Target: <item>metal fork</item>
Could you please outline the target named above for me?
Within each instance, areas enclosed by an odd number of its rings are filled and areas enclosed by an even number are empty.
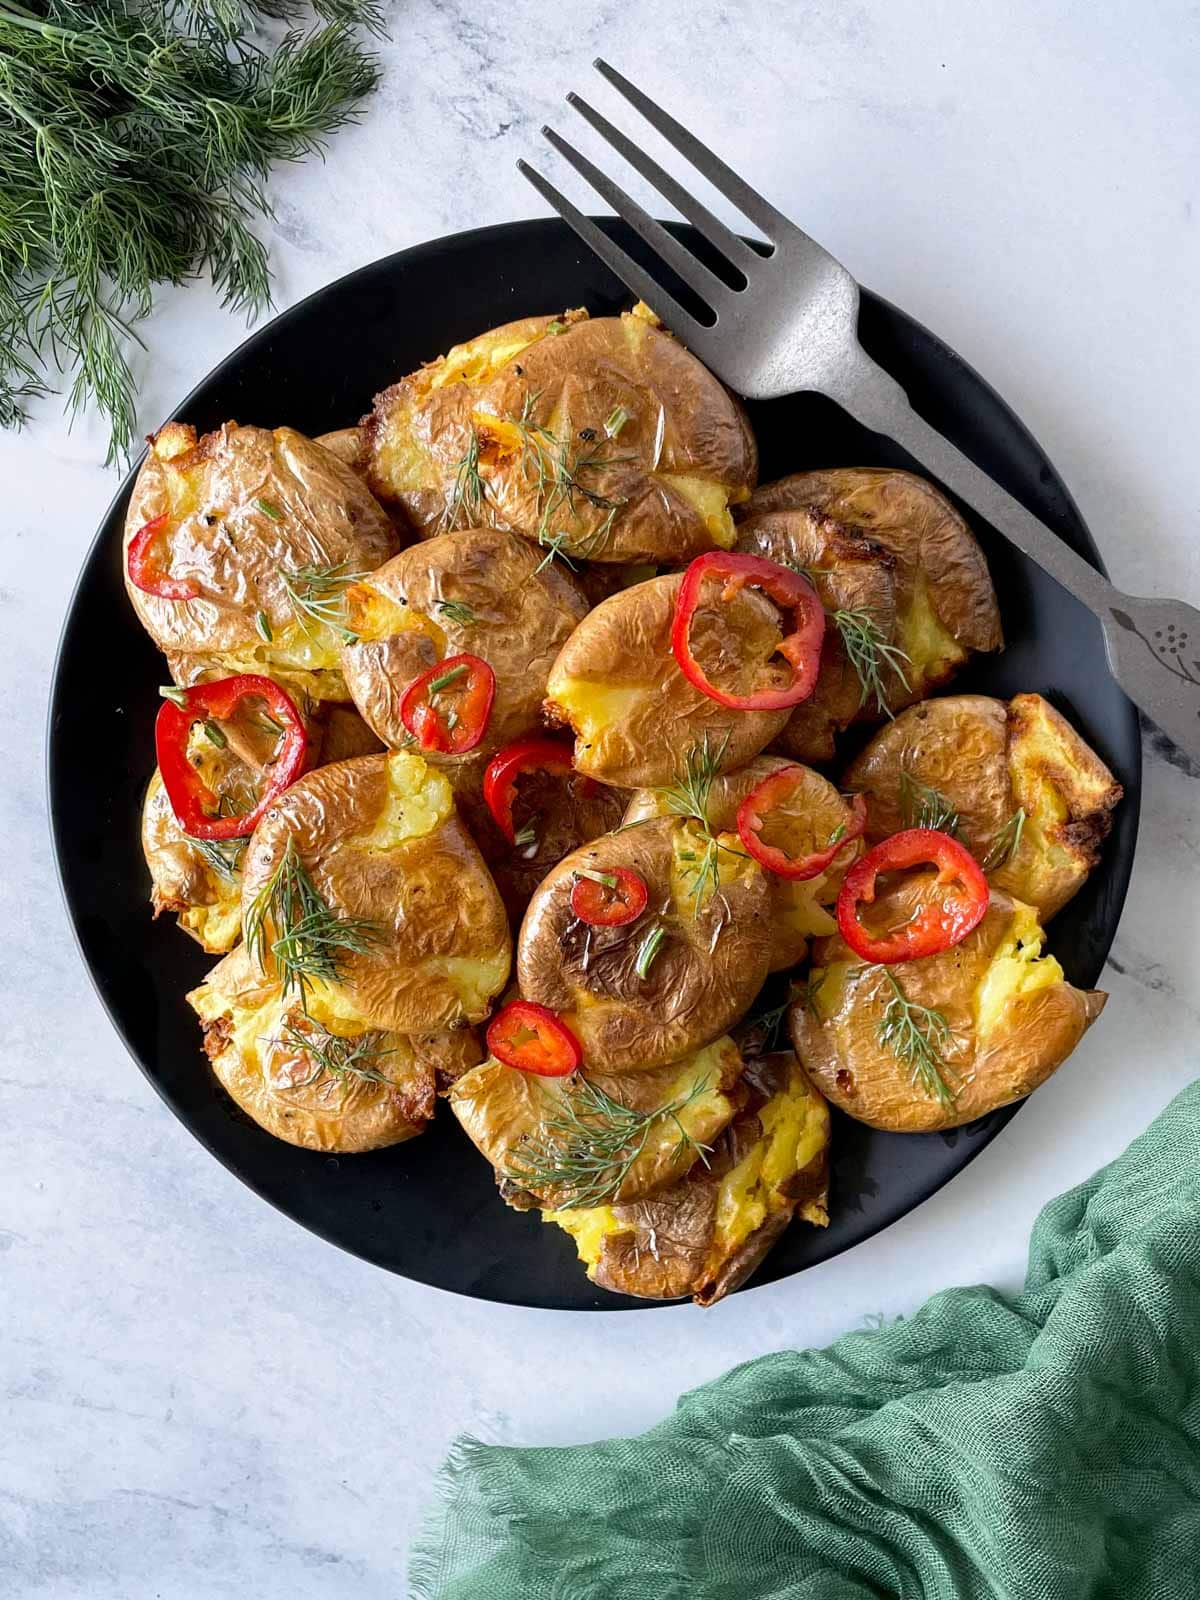
[[[678,122],[602,59],[594,67],[678,152],[761,232],[770,247],[762,254],[739,237],[621,131],[573,92],[567,102],[721,254],[744,280],[742,288],[730,287],[598,168],[549,126],[543,135],[715,316],[711,324],[698,319],[548,181],[522,160],[517,166],[545,199],[607,265],[729,386],[752,400],[812,390],[830,397],[867,428],[896,441],[936,479],[1089,608],[1101,622],[1111,672],[1128,696],[1191,758],[1200,761],[1200,611],[1182,601],[1132,597],[1119,591],[915,411],[900,384],[869,357],[858,341],[859,284],[838,261],[763,198]]]

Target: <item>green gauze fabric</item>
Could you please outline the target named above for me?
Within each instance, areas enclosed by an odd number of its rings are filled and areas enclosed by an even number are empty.
[[[986,1288],[955,1288],[936,1295],[910,1320],[845,1336],[825,1351],[786,1352],[754,1361],[683,1397],[672,1417],[641,1437],[567,1448],[516,1449],[462,1441],[447,1467],[441,1509],[412,1556],[412,1592],[426,1600],[850,1600],[886,1595],[918,1600],[1173,1600],[1200,1596],[1200,1090],[1186,1089],[1116,1163],[1044,1208],[1033,1231],[1026,1287],[1012,1298]]]

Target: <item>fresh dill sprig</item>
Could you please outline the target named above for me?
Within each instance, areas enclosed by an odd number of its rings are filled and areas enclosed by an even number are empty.
[[[952,1110],[960,1083],[954,1070],[944,1058],[943,1053],[954,1037],[945,1015],[939,1010],[920,1005],[908,999],[894,974],[885,965],[865,969],[882,974],[892,992],[878,1024],[876,1036],[880,1045],[890,1050],[899,1062],[910,1069],[912,1082],[932,1098],[936,1098],[946,1110]]]
[[[826,978],[826,969],[815,969],[809,973],[808,977],[793,984],[790,996],[791,1002],[803,1005],[814,1017],[819,1017],[817,1006],[817,998]]]
[[[203,858],[209,867],[224,881],[232,883],[241,870],[248,839],[214,840],[197,839],[189,836],[189,842]]]
[[[840,635],[847,658],[859,681],[860,687],[859,707],[864,707],[873,697],[880,715],[892,716],[885,681],[885,674],[890,671],[898,678],[906,691],[910,686],[904,668],[912,662],[905,651],[887,640],[870,611],[863,609],[839,609],[829,614]]]
[[[285,995],[295,993],[305,1011],[312,981],[338,982],[342,979],[341,953],[367,953],[379,937],[379,925],[364,919],[343,917],[332,909],[315,886],[290,836],[279,864],[255,898],[245,918],[244,937],[248,949],[261,970],[266,971],[268,950],[273,958]]]
[[[600,439],[593,428],[580,429],[579,440],[561,436],[533,419],[538,392],[526,395],[520,415],[506,419],[521,437],[521,463],[524,476],[533,485],[538,512],[537,541],[549,551],[547,561],[557,556],[567,561],[592,558],[606,543],[618,511],[626,504],[625,500],[604,495],[584,481],[585,477],[618,463],[634,459],[632,455],[613,456],[606,453],[612,434]],[[607,513],[593,530],[582,536],[554,525],[565,512],[578,528],[585,505]]]
[[[296,1087],[308,1087],[323,1073],[340,1082],[344,1095],[350,1078],[373,1083],[390,1084],[395,1082],[371,1063],[395,1052],[382,1046],[383,1035],[377,1031],[350,1037],[335,1034],[323,1028],[313,1033],[303,1031],[289,1019],[284,1025],[280,1043],[307,1055],[315,1067],[312,1076]]]
[[[536,1194],[554,1193],[558,1208],[597,1206],[615,1198],[647,1143],[653,1129],[668,1119],[673,1122],[679,1135],[677,1155],[689,1149],[706,1164],[710,1147],[695,1139],[683,1125],[680,1114],[710,1089],[710,1078],[700,1079],[689,1091],[652,1111],[642,1112],[626,1106],[584,1078],[576,1077],[565,1087],[558,1112],[544,1118],[541,1134],[523,1140],[519,1160],[509,1165],[503,1176]]]
[[[994,837],[981,863],[984,872],[991,872],[997,870],[1015,856],[1019,849],[1027,815],[1023,807],[1019,807],[1012,815]]]
[[[437,602],[437,610],[450,621],[461,626],[470,626],[476,624],[479,619],[475,611],[469,606],[462,602],[442,599]]]
[[[702,741],[689,749],[682,770],[671,784],[653,791],[670,813],[695,822],[701,832],[702,848],[699,854],[680,852],[680,857],[693,880],[693,915],[698,915],[701,907],[720,887],[720,852],[726,849],[717,838],[708,819],[708,804],[713,784],[721,769],[733,730],[727,730],[719,743],[714,743],[706,729]]]
[[[762,1012],[748,1016],[738,1030],[738,1038],[755,1045],[756,1052],[768,1054],[775,1050],[780,1042],[782,1029],[791,1002],[786,999],[783,1003]],[[761,1033],[761,1042],[756,1042],[753,1037]]]
[[[933,829],[957,837],[960,824],[960,813],[941,791],[918,780],[906,769],[902,768],[899,781],[899,808],[904,825],[908,828]]]
[[[453,487],[444,509],[441,524],[442,531],[447,532],[460,528],[468,529],[484,525],[488,491],[486,482],[480,472],[480,441],[478,431],[472,426],[467,447],[456,467]]]
[[[666,931],[662,924],[657,922],[650,927],[639,948],[635,963],[635,972],[639,979],[645,980],[666,939]]]
[[[302,629],[308,634],[313,623],[328,628],[348,643],[356,643],[358,636],[346,624],[346,591],[350,584],[361,581],[367,574],[351,568],[347,561],[334,564],[310,564],[291,571],[278,569],[294,613]]]
[[[67,408],[73,416],[93,404],[108,422],[110,462],[130,455],[138,433],[130,346],[141,342],[135,329],[152,311],[155,288],[208,273],[227,307],[254,315],[271,305],[267,250],[250,225],[272,213],[265,185],[272,165],[317,153],[378,81],[378,63],[355,36],[355,23],[378,29],[382,16],[374,0],[319,0],[315,7],[326,23],[267,44],[252,31],[257,17],[294,14],[289,0],[0,0],[0,425],[20,425],[28,397],[44,392],[54,372],[69,378]]]

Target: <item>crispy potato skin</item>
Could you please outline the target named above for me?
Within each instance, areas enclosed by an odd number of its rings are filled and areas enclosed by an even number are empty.
[[[895,643],[898,627],[894,556],[883,546],[863,537],[810,505],[794,509],[759,512],[740,521],[737,550],[807,570],[829,616],[840,610],[869,612],[883,639]],[[826,628],[819,678],[812,697],[795,708],[774,745],[800,761],[828,761],[834,756],[835,736],[857,720],[877,720],[881,713],[873,701],[864,704],[860,680],[847,657],[838,628],[831,623]],[[898,703],[906,691],[894,672],[885,671],[883,679],[889,704]]]
[[[444,530],[460,465],[477,433],[481,473],[494,522],[530,537],[562,533],[568,549],[602,562],[679,564],[733,536],[724,501],[745,499],[757,478],[757,455],[744,413],[722,386],[685,348],[640,315],[593,319],[577,313],[525,320],[468,342],[379,395],[364,425],[370,452],[369,483],[382,500],[397,502],[421,536]],[[567,465],[573,480],[587,491],[549,498],[527,466],[527,442],[512,425],[517,418],[551,433],[553,446],[570,441]],[[708,511],[687,495],[687,479],[717,486],[725,492]],[[610,441],[604,423],[620,408],[628,419]]]
[[[454,791],[457,807],[493,876],[513,926],[518,927],[533,894],[553,866],[577,848],[618,827],[624,814],[628,793],[573,773],[566,781],[547,775],[533,775],[520,781],[514,808],[515,830],[518,834],[527,822],[535,826],[536,844],[532,851],[512,845],[497,826],[482,796],[483,778],[491,756],[462,760],[444,769]]]
[[[1079,890],[1097,861],[1123,791],[1110,772],[1067,721],[1040,695],[1022,694],[1007,703],[986,696],[962,695],[929,700],[906,710],[876,735],[845,772],[846,788],[865,792],[868,802],[868,838],[873,843],[910,824],[901,805],[902,772],[944,795],[959,816],[958,837],[982,863],[1020,806],[1027,812],[1017,851],[988,874],[997,889],[1036,908],[1044,924]]]
[[[789,719],[789,711],[733,711],[702,693],[681,672],[670,647],[671,626],[682,575],[653,578],[613,595],[586,616],[564,645],[550,673],[545,712],[552,720],[570,725],[576,737],[575,764],[579,772],[625,789],[669,785],[680,773],[689,751],[707,737],[713,750],[724,744],[723,772],[742,766],[780,734]],[[754,590],[745,589],[729,604],[699,616],[693,630],[693,647],[707,669],[725,683],[751,686],[745,663],[766,660],[779,636],[779,612]],[[590,726],[573,685],[623,692],[619,703]]]
[[[751,1064],[745,1077],[751,1100],[716,1143],[706,1166],[695,1165],[682,1180],[654,1197],[612,1207],[618,1228],[604,1237],[600,1258],[588,1275],[603,1288],[644,1298],[675,1299],[691,1295],[700,1306],[710,1306],[749,1279],[790,1223],[797,1209],[816,1226],[827,1225],[829,1113],[792,1053],[782,1051]],[[723,1244],[718,1233],[718,1200],[722,1182],[763,1135],[762,1112],[773,1099],[788,1093],[810,1099],[824,1120],[824,1143],[819,1152],[800,1169],[792,1168],[767,1195],[763,1221],[731,1249]]]
[[[770,952],[771,891],[762,870],[746,856],[722,852],[720,891],[703,899],[696,914],[688,897],[691,881],[681,882],[676,871],[676,849],[695,847],[686,822],[677,818],[657,820],[624,832],[607,835],[571,854],[549,873],[532,898],[518,938],[517,978],[524,997],[566,1014],[583,1048],[585,1067],[592,1072],[638,1072],[677,1061],[723,1034],[746,1010],[766,977]],[[588,928],[574,917],[570,903],[576,868],[603,870],[625,865],[642,876],[650,892],[647,910],[631,924],[616,928]],[[645,979],[634,971],[638,951],[656,919],[667,935]],[[736,837],[724,836],[726,845],[737,847]]]
[[[414,1034],[481,1021],[507,978],[512,945],[501,899],[474,843],[453,810],[429,832],[378,848],[369,838],[385,817],[391,796],[390,762],[422,764],[417,757],[365,756],[319,769],[298,780],[266,815],[252,837],[244,865],[243,917],[274,872],[292,838],[318,891],[336,913],[377,923],[381,933],[369,953],[344,953],[342,983],[333,986],[341,1016],[349,1012],[365,1026]],[[476,1004],[464,1005],[445,962],[484,962],[503,970]]]
[[[952,1108],[913,1084],[910,1070],[876,1035],[891,993],[885,973],[863,964],[837,935],[814,949],[814,973],[826,972],[811,1005],[797,999],[788,1012],[793,1045],[813,1081],[835,1106],[871,1126],[895,1132],[926,1132],[961,1126],[1031,1093],[1064,1062],[1104,1006],[1104,993],[1078,990],[1063,980],[1007,999],[996,1026],[981,1038],[976,1017],[977,989],[1011,931],[1018,907],[1008,896],[994,889],[988,911],[978,928],[953,950],[889,968],[910,1002],[942,1011],[953,1037],[940,1054],[960,1082]],[[879,926],[898,926],[928,892],[927,875],[917,875],[884,890],[876,901]]]
[[[650,1138],[623,1180],[615,1198],[627,1202],[650,1195],[676,1182],[697,1160],[697,1145],[710,1146],[745,1103],[745,1092],[738,1087],[744,1064],[733,1040],[719,1040],[711,1052],[644,1072],[616,1075],[588,1074],[589,1081],[625,1106],[646,1114],[684,1097],[702,1076],[716,1093],[693,1102],[697,1113],[689,1116],[688,1131],[694,1143],[682,1141],[669,1121]],[[490,1058],[455,1082],[449,1092],[450,1107],[475,1145],[495,1169],[508,1205],[520,1210],[568,1205],[572,1196],[560,1189],[528,1190],[505,1178],[511,1166],[521,1164],[523,1149],[529,1139],[544,1138],[546,1118],[562,1117],[569,1080],[541,1077],[514,1069]]]
[[[840,526],[842,543],[863,544],[862,558],[879,562],[881,551],[891,558],[892,600],[890,609],[880,593],[871,601],[862,567],[830,534],[827,551],[817,560],[833,572],[817,580],[850,590],[849,605],[879,609],[880,627],[895,626],[891,638],[910,655],[905,667],[908,689],[893,677],[887,694],[892,711],[922,698],[951,677],[971,652],[999,650],[1003,642],[998,607],[984,556],[968,526],[949,501],[930,484],[915,475],[890,469],[841,468],[791,475],[758,489],[741,511],[744,539],[765,538],[758,520],[763,513],[812,511]],[[809,709],[801,706],[782,748],[809,762],[831,759],[833,734],[857,716],[858,681],[841,673],[819,688]],[[789,536],[812,548],[815,540],[796,525]],[[822,665],[832,672],[838,656]],[[770,537],[783,538],[776,525]],[[872,707],[862,712],[870,720]]]
[[[358,1153],[399,1143],[421,1133],[435,1112],[435,1050],[425,1041],[385,1032],[379,1039],[379,1062],[391,1081],[385,1085],[351,1075],[342,1083],[305,1053],[279,1038],[279,1029],[264,1022],[265,1036],[255,1035],[243,1051],[234,1036],[234,1020],[241,1008],[268,1007],[262,1015],[303,1030],[307,1026],[299,1007],[282,1004],[274,980],[264,979],[242,945],[217,965],[203,986],[187,997],[204,1019],[204,1047],[219,1082],[240,1108],[269,1133],[289,1143],[318,1152]]]
[[[389,519],[357,475],[336,456],[291,428],[269,430],[229,423],[197,440],[194,428],[172,422],[156,435],[134,486],[126,521],[125,548],[142,525],[167,512],[171,519],[160,541],[164,564],[174,577],[193,579],[201,598],[184,602],[155,598],[125,580],[131,603],[155,643],[171,657],[197,655],[220,668],[220,657],[254,650],[268,672],[273,658],[298,632],[294,611],[281,574],[307,566],[345,563],[353,570],[373,570],[395,551],[398,541]],[[263,641],[255,620],[262,611],[275,638],[272,646]],[[278,514],[274,517],[259,508],[264,503]]]
[[[840,852],[831,866],[817,878],[800,883],[766,873],[772,899],[770,972],[788,970],[806,956],[809,937],[835,932],[834,918],[821,908],[833,905],[849,867],[862,851],[857,840]],[[742,802],[768,775],[795,764],[782,757],[763,754],[736,771],[717,777],[710,788],[706,816],[711,828],[719,832],[736,832],[738,810]],[[804,802],[816,829],[827,837],[850,819],[850,809],[836,788],[819,774],[805,767]],[[633,793],[623,819],[624,825],[673,813],[663,794],[644,788]]]
[[[317,436],[314,442],[335,456],[345,465],[355,471],[357,475],[365,477],[367,466],[367,440],[361,427],[354,426],[330,431]]]
[[[401,697],[413,678],[444,657],[468,651],[486,660],[496,674],[496,695],[483,741],[472,754],[493,753],[511,740],[538,727],[549,671],[560,649],[587,611],[587,604],[573,579],[553,562],[545,567],[531,542],[496,529],[478,529],[435,537],[400,553],[353,590],[350,597],[351,627],[372,590],[402,609],[409,627],[342,647],[342,674],[363,717],[386,744],[398,749],[408,738],[399,715]],[[442,602],[466,606],[477,620],[466,622],[442,609]],[[432,764],[455,765],[463,759],[428,753]],[[411,626],[422,619],[428,628]]]
[[[240,873],[225,875],[215,870],[178,824],[157,769],[151,779],[143,805],[141,841],[151,880],[151,902],[154,918],[167,911],[178,915],[180,927],[210,953],[219,954],[230,949],[240,936]]]

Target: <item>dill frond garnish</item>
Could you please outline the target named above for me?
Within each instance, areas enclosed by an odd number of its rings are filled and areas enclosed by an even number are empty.
[[[884,965],[864,969],[881,973],[892,991],[877,1028],[877,1039],[880,1045],[890,1050],[899,1062],[910,1069],[912,1083],[948,1110],[953,1108],[960,1083],[955,1072],[942,1054],[954,1037],[945,1015],[939,1010],[923,1006],[908,999],[895,975]]]
[[[815,1017],[819,1017],[816,1001],[826,977],[825,969],[816,969],[805,979],[794,983],[791,992],[791,1001],[802,1005]]]
[[[347,562],[326,565],[310,564],[291,571],[279,571],[298,623],[306,633],[311,632],[311,623],[328,628],[348,643],[357,642],[357,636],[346,624],[346,591],[349,585],[360,581],[366,576],[364,572],[352,569]]]
[[[467,448],[456,466],[454,484],[444,509],[441,524],[442,531],[448,532],[460,528],[468,529],[484,525],[488,491],[486,482],[480,472],[480,443],[478,431],[472,426]]]
[[[374,0],[317,0],[325,24],[269,43],[254,30],[260,17],[293,13],[285,0],[0,0],[0,426],[20,425],[26,399],[43,392],[55,371],[69,378],[67,407],[72,416],[94,404],[110,427],[108,462],[128,456],[138,435],[134,377],[127,354],[161,284],[179,284],[207,271],[226,306],[253,316],[271,305],[267,250],[250,225],[272,213],[265,184],[272,165],[318,152],[377,82],[379,65],[355,37],[354,24],[380,29],[383,16]]]
[[[731,736],[731,730],[727,730],[719,743],[715,745],[706,729],[702,741],[689,749],[682,770],[672,784],[658,788],[653,791],[670,813],[695,822],[700,830],[702,847],[698,854],[680,853],[685,869],[692,877],[693,914],[697,915],[705,901],[718,891],[720,884],[720,853],[727,848],[717,839],[708,819],[707,810],[713,784],[721,769]]]
[[[548,551],[547,562],[557,556],[573,566],[573,559],[592,559],[608,540],[615,517],[626,501],[601,494],[584,479],[614,464],[634,459],[632,455],[613,456],[606,452],[610,436],[597,440],[595,429],[581,429],[577,440],[559,435],[532,417],[540,391],[526,395],[520,415],[506,419],[521,437],[521,471],[534,488],[538,511],[537,540]],[[554,525],[565,512],[578,527],[585,506],[606,512],[597,527],[582,536]]]
[[[710,1089],[710,1079],[702,1078],[689,1091],[653,1111],[641,1112],[624,1105],[587,1080],[576,1076],[565,1088],[558,1111],[545,1118],[541,1134],[522,1140],[519,1160],[509,1165],[503,1176],[538,1195],[553,1193],[558,1208],[596,1206],[614,1199],[646,1146],[653,1128],[670,1119],[678,1132],[677,1155],[689,1149],[706,1164],[710,1147],[695,1139],[683,1126],[680,1114]]]
[[[643,980],[648,976],[651,966],[658,955],[666,938],[666,931],[661,924],[656,923],[648,931],[639,949],[635,963],[635,971],[638,978]]]
[[[891,672],[898,678],[906,691],[910,686],[904,668],[912,662],[906,652],[886,639],[870,611],[863,609],[840,609],[830,613],[830,619],[840,634],[847,658],[859,681],[860,689],[859,707],[864,707],[873,698],[880,715],[892,716],[885,681],[885,673]]]
[[[224,881],[233,883],[241,869],[249,838],[240,838],[228,840],[203,840],[189,836],[189,842],[203,858],[208,866]]]
[[[1023,807],[1016,810],[994,837],[981,863],[984,873],[997,870],[1015,856],[1019,850],[1027,815]]]
[[[957,837],[961,815],[942,792],[919,781],[906,769],[901,769],[899,784],[899,807],[905,827],[932,829]]]
[[[290,1020],[285,1022],[279,1042],[308,1056],[314,1067],[312,1076],[295,1087],[309,1087],[323,1072],[340,1083],[344,1094],[350,1079],[383,1084],[395,1082],[371,1063],[395,1052],[382,1047],[383,1034],[377,1031],[350,1037],[335,1034],[323,1028],[313,1033],[302,1031]]]
[[[450,600],[438,600],[437,605],[437,610],[450,621],[461,626],[468,626],[476,624],[479,620],[477,615],[471,607],[461,602]]]
[[[305,1011],[312,981],[338,982],[342,979],[341,953],[367,953],[380,933],[379,925],[364,919],[343,917],[334,911],[316,888],[291,837],[278,866],[256,896],[246,916],[243,931],[247,947],[260,969],[266,972],[268,951],[273,958],[285,995],[294,993]]]

